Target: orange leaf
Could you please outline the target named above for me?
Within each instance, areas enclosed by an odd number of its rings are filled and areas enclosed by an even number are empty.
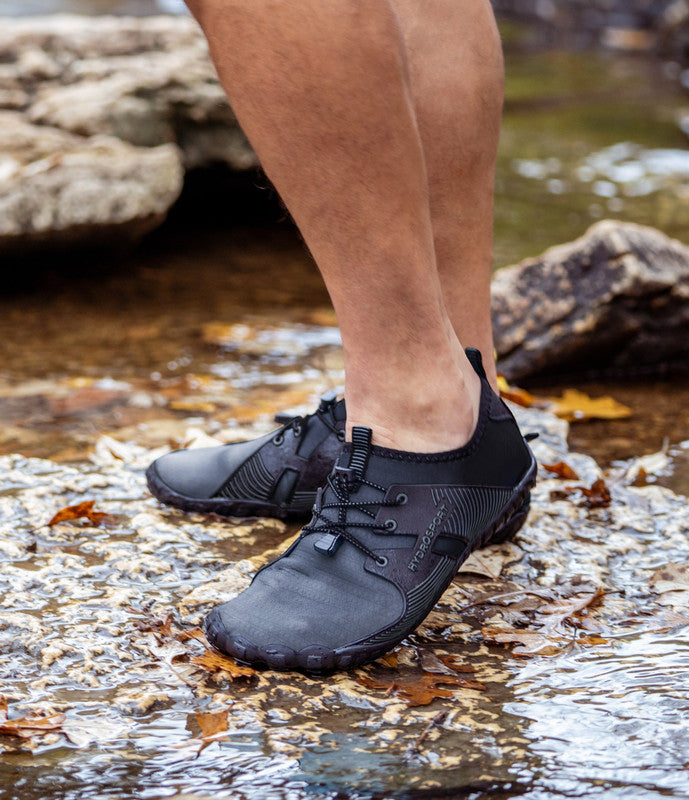
[[[206,650],[202,655],[190,657],[190,663],[194,664],[200,668],[212,674],[214,678],[232,680],[238,677],[250,677],[256,675],[256,670],[246,666],[241,665],[232,658],[211,650]]]
[[[51,732],[61,731],[61,727],[66,718],[64,714],[56,714],[48,715],[41,712],[30,712],[23,717],[8,719],[8,708],[7,701],[4,696],[0,696],[0,734],[8,736],[14,736],[25,739]]]
[[[400,674],[376,677],[364,674],[357,677],[357,681],[368,689],[385,690],[388,695],[399,697],[407,706],[414,707],[428,705],[435,699],[441,697],[451,697],[460,688],[485,691],[487,687],[478,681],[455,675],[408,672]]]
[[[610,396],[604,396],[597,398],[593,398],[575,389],[566,389],[561,398],[549,398],[553,404],[553,412],[559,417],[571,422],[595,419],[602,419],[607,420],[627,418],[633,414],[631,409],[615,400]]]
[[[197,628],[183,630],[176,635],[176,638],[181,642],[185,642],[191,640],[195,640],[204,645],[207,649],[209,646],[207,639],[202,629],[197,627]]]
[[[61,522],[84,518],[96,525],[103,523],[107,524],[111,524],[116,521],[116,516],[107,513],[94,510],[95,501],[94,500],[84,501],[76,505],[66,507],[57,512],[50,520],[47,524],[51,526]]]
[[[574,469],[570,467],[567,463],[561,461],[553,464],[547,464],[543,463],[542,467],[549,472],[556,474],[558,477],[571,480],[578,480],[579,476]]]
[[[204,713],[199,712],[195,713],[195,719],[201,731],[201,745],[198,752],[199,753],[215,741],[228,738],[224,734],[228,731],[228,726],[227,709],[218,712]]]
[[[542,401],[527,391],[518,387],[511,386],[503,375],[499,374],[497,379],[499,392],[501,397],[523,407],[529,408],[535,405],[540,405]]]

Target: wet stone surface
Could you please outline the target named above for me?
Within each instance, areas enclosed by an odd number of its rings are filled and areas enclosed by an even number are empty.
[[[232,521],[181,514],[160,505],[146,493],[143,469],[160,451],[103,439],[95,445],[90,466],[71,466],[13,455],[0,457],[0,584],[0,680],[12,721],[42,712],[56,722],[53,731],[0,737],[0,798],[40,798],[58,790],[60,797],[307,797],[436,796],[450,789],[458,796],[562,797],[603,791],[614,798],[635,785],[638,797],[683,796],[689,731],[684,712],[689,681],[689,579],[681,567],[689,555],[689,516],[684,498],[658,486],[633,487],[635,464],[619,466],[604,476],[613,499],[609,506],[586,508],[583,493],[566,487],[589,487],[601,474],[592,458],[567,452],[565,423],[542,412],[519,410],[523,429],[542,433],[534,448],[541,464],[566,460],[581,480],[564,480],[542,469],[530,519],[514,543],[483,550],[471,558],[424,624],[390,656],[355,672],[318,677],[249,670],[208,650],[197,627],[213,604],[231,598],[297,529],[272,520]],[[46,525],[60,508],[86,500],[110,516],[97,525],[84,518]]]

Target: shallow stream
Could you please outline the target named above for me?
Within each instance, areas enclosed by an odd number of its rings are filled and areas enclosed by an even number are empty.
[[[36,708],[66,715],[56,732],[40,739],[0,738],[0,799],[66,798],[359,798],[524,797],[534,800],[584,796],[652,798],[689,797],[689,581],[680,567],[689,559],[689,517],[685,500],[658,486],[633,486],[635,467],[614,467],[604,475],[614,497],[610,507],[587,508],[567,485],[590,486],[601,465],[659,451],[667,438],[671,457],[659,464],[657,481],[689,492],[689,384],[684,380],[580,386],[591,394],[611,393],[634,410],[631,419],[573,426],[568,454],[563,423],[540,412],[522,411],[524,427],[541,431],[536,454],[546,464],[565,458],[581,477],[580,482],[542,476],[529,524],[513,544],[485,551],[463,571],[426,623],[390,659],[351,674],[318,679],[269,672],[232,678],[228,669],[200,667],[203,645],[179,634],[196,626],[209,606],[233,594],[294,528],[275,522],[227,523],[165,510],[146,495],[141,469],[163,448],[213,437],[226,442],[269,429],[273,413],[285,407],[308,408],[320,393],[343,383],[337,324],[318,274],[276,205],[255,193],[261,224],[204,206],[200,198],[223,196],[219,182],[209,191],[208,177],[195,179],[170,221],[135,252],[108,262],[42,265],[0,301],[0,562],[0,685],[14,718]],[[578,236],[601,215],[646,222],[689,241],[689,152],[678,122],[689,105],[670,67],[635,57],[535,50],[510,28],[508,42],[508,94],[497,182],[496,265],[501,266]],[[60,507],[89,499],[117,518],[105,527],[82,522],[45,524]],[[450,694],[423,706],[409,705],[400,689],[441,675]],[[534,387],[550,394],[563,387]]]

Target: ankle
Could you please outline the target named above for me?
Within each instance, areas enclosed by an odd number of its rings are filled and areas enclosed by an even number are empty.
[[[443,452],[461,447],[469,441],[476,428],[481,391],[481,381],[472,369],[467,375],[459,371],[450,382],[446,376],[435,382],[425,382],[420,386],[405,385],[405,391],[375,391],[369,386],[360,393],[355,386],[347,385],[347,438],[351,440],[351,431],[354,426],[371,427],[374,444],[399,450],[424,453]]]

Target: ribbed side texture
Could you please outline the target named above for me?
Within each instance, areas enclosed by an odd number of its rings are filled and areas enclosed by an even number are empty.
[[[273,477],[264,464],[258,451],[239,468],[220,490],[220,494],[226,497],[258,500],[263,501],[269,500],[274,482]]]
[[[295,491],[292,498],[290,505],[294,507],[303,508],[310,508],[314,504],[316,496],[316,491]]]
[[[436,507],[444,500],[451,509],[443,521],[443,532],[462,538],[469,542],[473,541],[499,514],[508,502],[512,494],[511,490],[506,488],[474,487],[464,487],[460,488],[445,488],[432,490],[432,497]]]
[[[396,638],[404,631],[415,628],[426,616],[434,603],[434,599],[449,577],[456,570],[456,560],[448,556],[443,556],[426,579],[409,592],[407,596],[407,606],[404,616],[392,627],[366,640],[366,644],[375,644]]]

